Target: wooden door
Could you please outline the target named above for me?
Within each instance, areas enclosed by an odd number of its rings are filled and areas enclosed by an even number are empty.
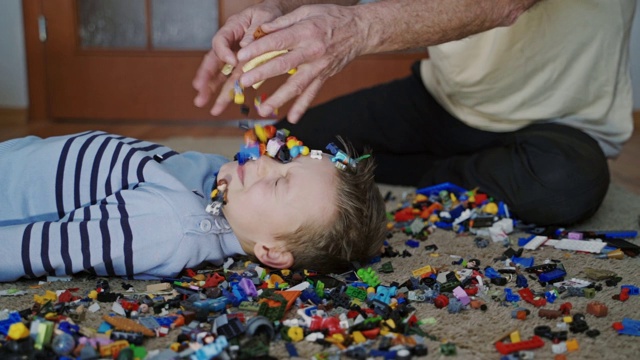
[[[252,0],[109,0],[23,0],[23,3],[37,1],[46,22],[46,39],[43,46],[44,71],[30,73],[30,77],[44,76],[43,102],[31,101],[34,106],[47,106],[43,111],[49,119],[173,121],[196,120],[232,120],[245,117],[236,106],[230,106],[221,116],[213,117],[208,112],[208,108],[200,109],[192,105],[195,93],[190,84],[203,56],[210,46],[210,37],[230,15],[254,3]],[[364,57],[356,60],[343,72],[328,81],[316,100],[316,104],[342,94],[377,83],[407,75],[411,62],[418,58],[419,54],[390,54]],[[260,92],[269,94],[285,79],[286,75],[278,79],[269,80],[260,88]],[[25,27],[35,22],[27,18],[35,11],[25,11]],[[28,50],[28,57],[38,56],[37,52]],[[30,86],[35,82],[31,77]],[[286,112],[287,106],[280,111]]]

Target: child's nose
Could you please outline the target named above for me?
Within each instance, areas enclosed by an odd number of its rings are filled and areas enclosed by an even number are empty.
[[[265,155],[263,155],[258,158],[258,174],[262,177],[266,177],[270,175],[275,172],[280,164],[276,161]]]

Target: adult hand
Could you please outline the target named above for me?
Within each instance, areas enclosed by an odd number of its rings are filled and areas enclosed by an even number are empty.
[[[236,80],[242,73],[235,53],[237,49],[252,43],[254,31],[262,24],[270,21],[282,15],[282,11],[277,6],[261,3],[250,7],[230,17],[222,27],[217,31],[212,40],[212,49],[205,55],[193,81],[192,85],[198,93],[193,103],[198,107],[204,107],[216,92],[220,92],[211,111],[212,115],[219,115],[233,99],[228,95],[233,87]],[[222,74],[221,70],[226,63],[237,67],[229,77]]]
[[[296,67],[298,72],[288,78],[285,83],[260,105],[258,112],[261,116],[268,116],[291,99],[296,98],[288,114],[288,120],[292,123],[296,123],[309,106],[323,84],[328,78],[343,69],[347,64],[364,51],[367,25],[361,25],[354,7],[331,5],[307,5],[299,8],[270,22],[261,24],[261,28],[267,35],[243,47],[238,53],[238,61],[244,62],[269,51],[289,49],[289,52],[271,60],[240,76],[240,85],[247,87],[266,79],[283,74]]]

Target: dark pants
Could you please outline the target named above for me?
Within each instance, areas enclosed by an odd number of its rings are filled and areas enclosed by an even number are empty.
[[[275,126],[286,128],[311,148],[324,150],[328,142],[336,142],[336,134],[351,142],[360,151],[366,146],[372,149],[377,163],[376,180],[381,183],[422,187],[448,182],[470,189],[477,187],[497,199],[505,201],[518,219],[539,225],[569,225],[585,219],[594,214],[603,200],[609,185],[609,172],[606,158],[595,140],[577,129],[550,123],[532,125],[513,132],[499,133],[477,130],[466,125],[451,115],[436,102],[422,84],[416,63],[411,76],[338,98],[309,110],[297,125],[282,120]]]

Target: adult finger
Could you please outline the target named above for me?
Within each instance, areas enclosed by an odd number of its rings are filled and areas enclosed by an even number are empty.
[[[215,91],[211,85],[218,86],[224,79],[220,78],[221,73],[220,73],[219,69],[221,62],[212,50],[205,55],[201,64],[196,73],[196,75],[191,84],[198,93],[194,100],[194,104],[199,107],[204,106],[209,100],[213,91]]]
[[[246,16],[241,13],[230,17],[224,25],[217,31],[212,40],[212,49],[222,61],[235,66],[238,63],[235,52],[232,47],[237,47],[239,40],[243,39],[246,34],[245,30],[248,25],[249,27],[249,20],[245,18]]]
[[[241,69],[236,68],[229,76],[226,80],[222,86],[214,104],[210,111],[212,115],[216,116],[221,114],[233,100],[233,91],[235,84],[241,73]]]
[[[295,124],[297,123],[309,107],[317,95],[325,81],[319,78],[315,78],[312,82],[295,101],[289,111],[287,115],[287,119],[290,123]]]
[[[267,33],[273,33],[277,31],[291,26],[299,22],[305,18],[309,14],[305,10],[311,8],[303,6],[293,11],[282,16],[276,18],[269,22],[266,22],[261,26],[263,31]]]
[[[259,65],[243,74],[240,78],[240,83],[245,87],[251,86],[264,80],[284,74],[293,69],[303,62],[304,57],[301,51],[294,50],[271,59]]]
[[[238,51],[237,57],[240,62],[244,62],[270,51],[291,49],[297,42],[295,31],[291,29],[284,29],[274,33],[269,33],[257,40],[255,40],[245,46]]]
[[[302,94],[318,76],[312,65],[305,64],[300,67],[296,73],[291,76],[266,100],[261,104],[258,110],[259,114],[264,117],[268,116],[274,112],[274,110],[284,105],[288,101]]]

